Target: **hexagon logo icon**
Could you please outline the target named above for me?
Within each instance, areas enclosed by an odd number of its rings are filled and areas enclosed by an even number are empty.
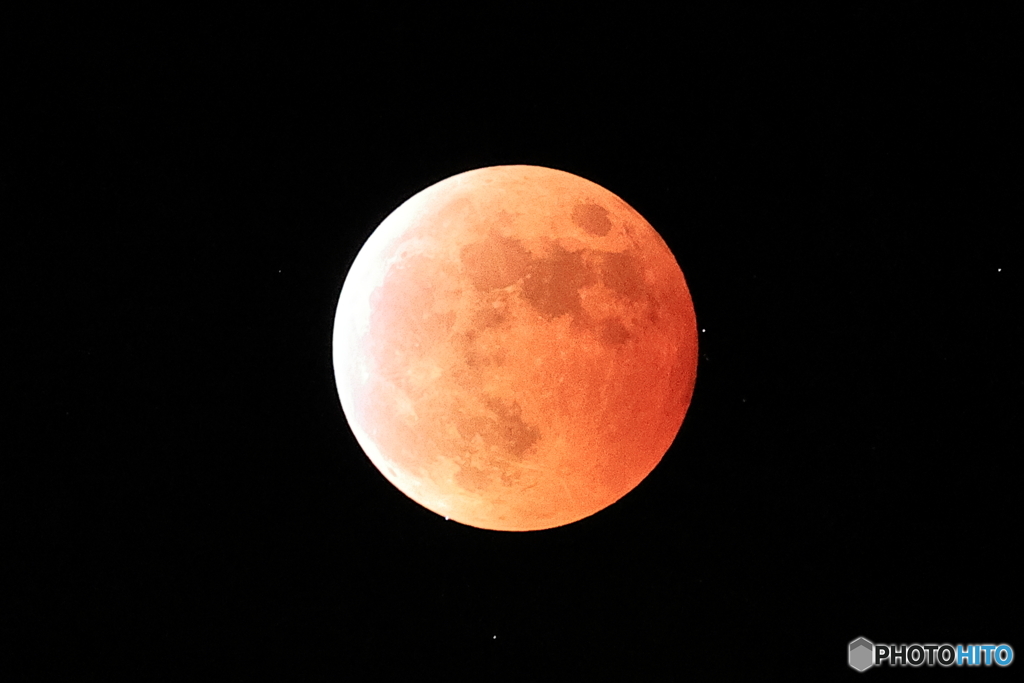
[[[862,672],[874,665],[874,644],[862,637],[851,642],[849,645],[848,661],[850,666],[856,670]]]

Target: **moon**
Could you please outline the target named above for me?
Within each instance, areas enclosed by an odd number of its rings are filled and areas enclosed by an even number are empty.
[[[618,196],[592,182],[566,172],[536,166],[512,165],[481,168],[452,176],[421,191],[393,211],[370,236],[352,264],[340,294],[333,331],[333,362],[340,403],[355,437],[375,467],[402,493],[437,514],[475,528],[514,531],[547,529],[575,522],[606,508],[637,486],[659,463],[679,431],[693,393],[697,362],[697,330],[693,304],[681,269],[665,242],[643,217]]]

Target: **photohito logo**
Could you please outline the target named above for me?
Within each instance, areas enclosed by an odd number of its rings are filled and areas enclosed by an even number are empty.
[[[989,644],[979,645],[921,644],[898,645],[875,644],[862,637],[848,643],[848,663],[854,669],[862,672],[874,666],[885,663],[891,666],[933,666],[937,664],[944,667],[955,666],[989,666],[993,664],[1003,667],[1009,665],[1013,659],[1013,649],[1007,644],[993,645]]]

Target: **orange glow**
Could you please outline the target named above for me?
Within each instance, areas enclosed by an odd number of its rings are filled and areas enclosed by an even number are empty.
[[[403,493],[438,514],[472,526],[502,530],[534,530],[566,525],[602,510],[634,488],[656,466],[676,436],[692,396],[697,364],[697,332],[693,306],[682,272],[663,240],[633,208],[600,186],[565,172],[530,166],[504,166],[474,170],[444,180],[415,195],[386,218],[362,248],[345,280],[333,329],[335,374],[342,407],[356,438],[376,467]]]

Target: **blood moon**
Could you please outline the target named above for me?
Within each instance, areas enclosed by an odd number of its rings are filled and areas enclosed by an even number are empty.
[[[360,250],[344,282],[336,313],[333,350],[336,381],[342,407],[355,436],[375,466],[404,494],[435,513],[471,526],[499,530],[538,530],[572,523],[605,508],[634,488],[658,464],[679,430],[692,395],[698,361],[695,312],[684,277],[670,250],[651,226],[622,199],[594,183],[565,172],[535,166],[499,166],[468,171],[434,184],[406,201],[382,222]]]

